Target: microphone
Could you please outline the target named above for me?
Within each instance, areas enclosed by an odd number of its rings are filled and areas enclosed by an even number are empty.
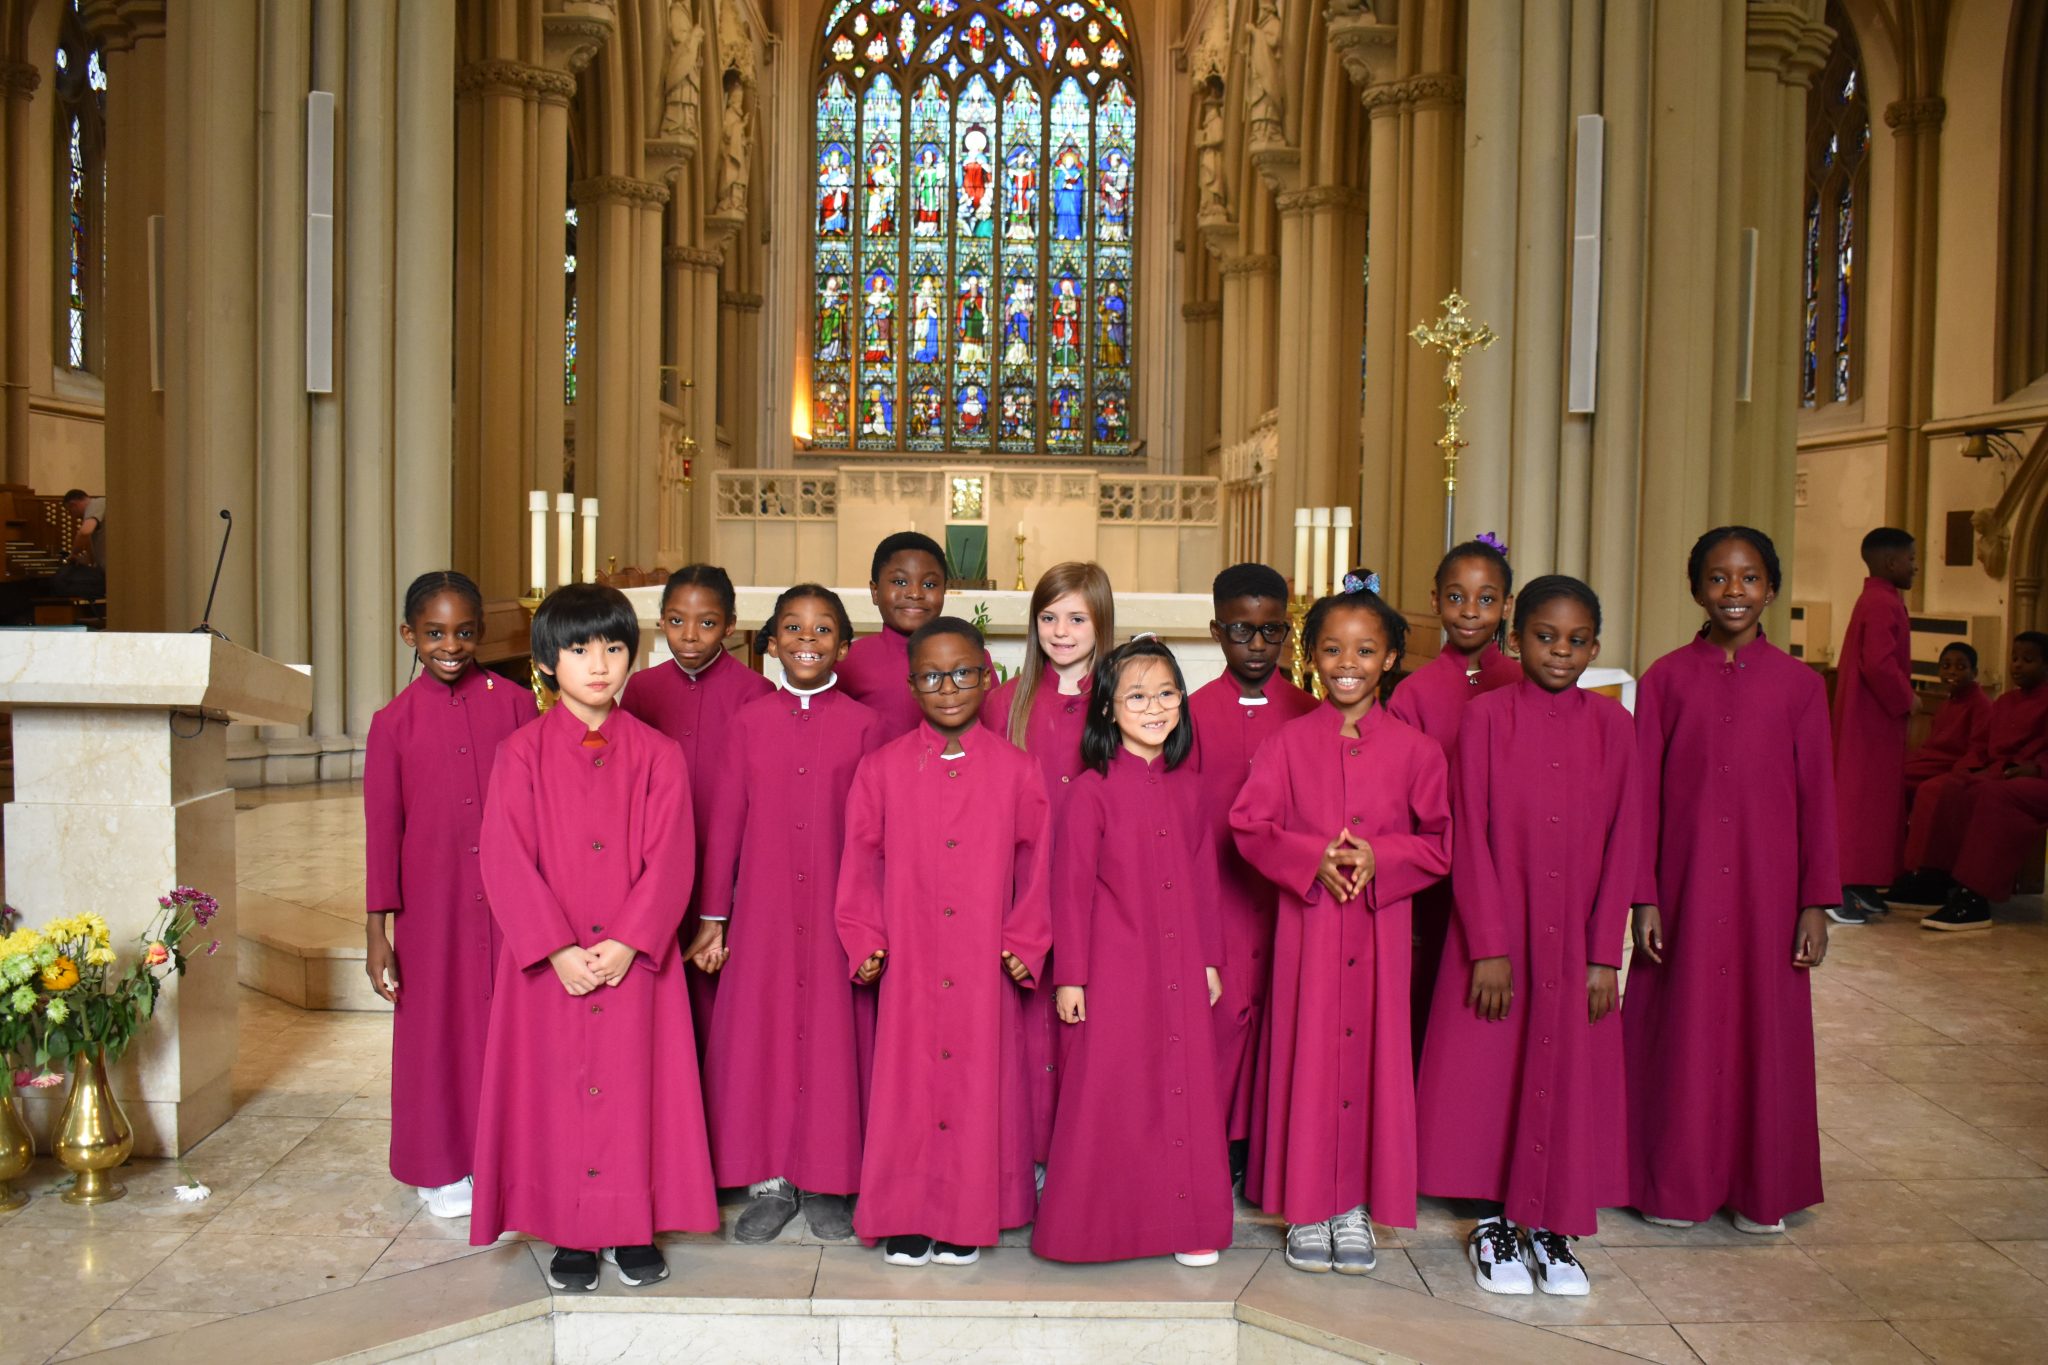
[[[190,633],[212,635],[224,641],[229,638],[210,625],[210,614],[217,590],[228,542],[231,536],[233,520],[229,509],[221,508],[218,515],[228,524],[224,530],[215,570],[201,621]]]

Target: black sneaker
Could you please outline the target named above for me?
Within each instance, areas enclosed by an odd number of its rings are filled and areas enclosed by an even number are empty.
[[[590,1292],[596,1290],[599,1273],[599,1257],[595,1251],[561,1247],[554,1252],[548,1271],[548,1280],[554,1290],[567,1292]]]
[[[764,1183],[740,1214],[734,1226],[733,1238],[737,1243],[755,1245],[772,1242],[795,1217],[798,1211],[797,1193],[787,1180],[778,1178]]]
[[[932,1258],[938,1264],[953,1266],[965,1266],[974,1264],[979,1258],[980,1248],[938,1241],[934,1243]]]
[[[621,1283],[627,1287],[636,1288],[657,1283],[669,1277],[669,1269],[658,1248],[652,1245],[606,1248],[602,1257],[616,1266]]]
[[[853,1236],[852,1200],[850,1196],[799,1191],[799,1202],[810,1232],[819,1239],[830,1241],[845,1241]]]
[[[1825,907],[1825,913],[1832,922],[1838,925],[1866,925],[1869,921],[1869,916],[1853,897],[1846,895],[1842,905]]]
[[[1965,888],[1957,888],[1950,896],[1942,909],[1920,920],[1922,929],[1953,932],[1958,931],[1986,930],[1991,926],[1992,918],[1988,901],[1980,895]]]
[[[1913,906],[1939,907],[1945,904],[1948,894],[1955,886],[1947,873],[1932,869],[1918,869],[1903,876],[1886,889],[1885,898],[1888,902]]]
[[[886,1238],[883,1245],[885,1264],[897,1266],[923,1266],[932,1260],[934,1244],[933,1238],[917,1235],[898,1235]]]
[[[1844,886],[1844,901],[1851,901],[1862,911],[1867,919],[1880,918],[1889,913],[1890,907],[1874,886]]]

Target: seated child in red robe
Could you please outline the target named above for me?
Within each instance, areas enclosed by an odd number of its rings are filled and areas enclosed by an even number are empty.
[[[1988,722],[1991,700],[1978,683],[1978,653],[1970,644],[1958,640],[1945,646],[1938,659],[1939,674],[1949,693],[1935,713],[1928,738],[1908,755],[1905,770],[1906,801],[1909,812],[1921,783],[1952,772],[1976,744]],[[1949,881],[1938,874],[1921,874],[1917,870],[1901,876],[1884,895],[1889,902],[1938,907],[1945,902]]]

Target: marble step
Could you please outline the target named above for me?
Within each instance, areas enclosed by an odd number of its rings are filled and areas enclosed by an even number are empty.
[[[245,884],[237,890],[238,978],[240,984],[297,1007],[314,1010],[389,1011],[392,1007],[372,990],[364,970],[366,951],[362,924],[258,892]]]

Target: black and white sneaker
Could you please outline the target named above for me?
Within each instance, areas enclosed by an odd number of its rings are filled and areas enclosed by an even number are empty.
[[[1843,904],[1825,907],[1825,913],[1835,925],[1865,925],[1869,923],[1869,916],[1853,897],[1846,895]]]
[[[932,1260],[938,1264],[952,1266],[965,1266],[974,1264],[979,1259],[980,1247],[968,1246],[937,1241],[933,1245]]]
[[[934,1244],[933,1238],[917,1235],[897,1235],[884,1239],[883,1247],[885,1264],[910,1267],[927,1265],[932,1259]]]
[[[1333,1249],[1332,1258],[1334,1269],[1342,1274],[1363,1275],[1370,1273],[1376,1265],[1376,1247],[1368,1212],[1361,1206],[1330,1220]]]
[[[1965,888],[1959,887],[1952,892],[1943,908],[1923,918],[1919,923],[1923,929],[1950,932],[1984,930],[1991,927],[1992,919],[1989,903],[1984,897]]]
[[[1520,1239],[1515,1229],[1498,1216],[1481,1219],[1468,1238],[1467,1254],[1473,1266],[1478,1287],[1489,1293],[1504,1295],[1530,1295],[1535,1291],[1530,1271],[1522,1256]]]
[[[596,1290],[599,1273],[599,1258],[597,1252],[563,1247],[556,1250],[551,1260],[547,1276],[552,1289],[565,1292],[590,1292]]]
[[[1889,913],[1890,905],[1875,887],[1860,885],[1844,886],[1844,898],[1857,906],[1869,920],[1881,918]]]
[[[1546,1230],[1538,1229],[1529,1233],[1527,1241],[1529,1260],[1534,1269],[1537,1284],[1545,1294],[1577,1297],[1589,1295],[1590,1278],[1571,1250],[1569,1237]]]
[[[605,1248],[602,1258],[616,1267],[622,1284],[630,1288],[638,1288],[657,1283],[669,1277],[669,1269],[658,1248],[652,1245]]]

